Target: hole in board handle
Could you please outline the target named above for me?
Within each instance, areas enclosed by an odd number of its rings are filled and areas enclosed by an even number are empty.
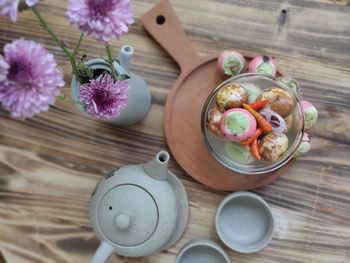
[[[156,23],[159,25],[163,25],[165,23],[166,19],[163,15],[158,15],[156,18]]]

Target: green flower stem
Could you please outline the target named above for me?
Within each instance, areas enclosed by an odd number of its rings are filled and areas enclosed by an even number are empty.
[[[112,76],[115,82],[116,80],[117,82],[117,77],[113,64],[113,59],[110,45],[107,42],[106,47],[106,49],[108,57],[108,61],[110,65]]]
[[[34,6],[31,8],[34,13],[38,19],[39,20],[39,24],[46,30],[51,37],[54,42],[60,47],[69,59],[70,63],[72,67],[73,73],[74,74],[77,76],[77,67],[75,59],[75,55],[70,52],[66,47],[64,44],[56,35],[51,29],[45,20],[42,16],[40,12],[36,7],[37,6]]]
[[[64,95],[60,95],[56,97],[61,100],[66,102],[70,102],[77,105],[83,105],[85,104],[81,102],[73,99],[71,99]]]
[[[80,46],[84,37],[84,33],[81,33],[80,36],[79,40],[73,52],[73,56],[76,57],[76,56],[79,52],[80,48]]]

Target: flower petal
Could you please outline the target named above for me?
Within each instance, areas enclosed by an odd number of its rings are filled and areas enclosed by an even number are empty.
[[[77,25],[80,30],[85,33],[102,42],[108,42],[112,36],[119,38],[123,35],[128,32],[128,26],[133,23],[131,6],[130,4],[130,0],[102,0],[98,1],[92,0],[68,0],[68,8],[66,14],[68,20],[73,24]]]
[[[12,117],[24,119],[33,116],[42,111],[46,111],[50,105],[55,104],[55,98],[59,93],[59,87],[64,85],[63,77],[62,73],[58,71],[56,62],[52,54],[51,54],[39,44],[35,42],[22,39],[18,39],[9,44],[5,45],[4,50],[4,57],[0,56],[0,83],[0,101],[5,109],[11,112]]]
[[[40,1],[38,0],[25,0],[26,4],[30,7],[34,6],[35,5]]]
[[[124,81],[114,82],[113,78],[108,74],[104,74],[95,79],[91,80],[91,83],[86,83],[80,86],[79,101],[85,105],[86,112],[92,116],[97,118],[106,120],[111,119],[118,117],[122,109],[126,107],[128,102],[127,98],[128,82]]]

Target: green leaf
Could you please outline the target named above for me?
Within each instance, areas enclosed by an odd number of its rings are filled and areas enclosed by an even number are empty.
[[[56,97],[59,99],[65,101],[67,101],[67,96],[65,95],[60,95]]]
[[[91,82],[89,81],[94,78],[94,74],[93,70],[87,67],[84,63],[80,62],[78,62],[77,65],[77,74],[76,76],[78,80],[81,84],[87,83]]]
[[[117,81],[121,81],[126,80],[131,78],[126,74],[122,74],[117,76]]]
[[[86,59],[87,55],[84,53],[81,58],[81,62],[84,63],[85,59]]]
[[[80,102],[81,101],[71,99],[66,96],[67,95],[60,95],[58,96],[57,97],[57,98],[62,100],[66,102],[70,102],[77,105],[81,105],[84,106],[84,103]]]

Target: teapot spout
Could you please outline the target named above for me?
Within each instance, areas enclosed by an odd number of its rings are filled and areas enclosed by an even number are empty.
[[[145,164],[144,165],[144,169],[148,175],[155,179],[160,180],[166,180],[168,175],[168,164],[170,157],[169,153],[165,151],[160,151],[153,160],[150,161]]]

